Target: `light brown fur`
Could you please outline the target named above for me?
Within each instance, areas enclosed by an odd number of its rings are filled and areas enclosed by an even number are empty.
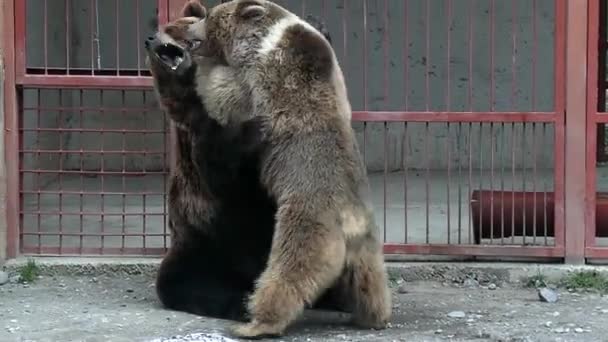
[[[205,20],[193,25],[190,29],[197,38],[202,39],[201,52],[204,56],[225,62],[239,72],[238,77],[249,90],[254,115],[264,120],[263,134],[270,147],[263,158],[261,181],[278,202],[277,222],[268,266],[259,279],[249,303],[251,322],[235,327],[234,334],[250,338],[281,334],[300,315],[306,304],[312,303],[327,289],[335,284],[343,284],[342,293],[353,305],[353,321],[362,327],[384,328],[391,316],[391,301],[381,247],[375,235],[376,227],[371,208],[366,202],[369,184],[350,122],[350,107],[342,74],[330,45],[322,36],[286,10],[271,2],[260,0],[237,0],[214,7]],[[274,32],[272,26],[286,19],[292,20],[270,46],[263,40]]]

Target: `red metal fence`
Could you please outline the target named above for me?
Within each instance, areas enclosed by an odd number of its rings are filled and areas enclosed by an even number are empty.
[[[567,226],[567,222],[575,222],[577,208],[565,199],[578,182],[566,176],[568,155],[575,155],[566,143],[566,120],[581,107],[566,107],[572,64],[581,61],[567,56],[566,45],[577,44],[568,40],[575,32],[571,18],[589,10],[589,75],[596,75],[599,61],[597,45],[600,1],[585,1],[545,0],[443,0],[439,1],[355,0],[284,0],[278,2],[299,14],[313,14],[325,19],[346,78],[352,103],[355,129],[369,170],[377,219],[387,254],[422,254],[561,258],[578,253],[575,238],[584,224]],[[6,51],[8,89],[6,93],[6,151],[8,162],[8,255],[28,254],[45,255],[71,254],[88,255],[162,255],[169,243],[166,228],[165,183],[170,156],[168,127],[163,113],[158,110],[144,63],[141,41],[156,25],[176,15],[184,0],[134,0],[124,1],[74,0],[54,1],[30,0],[4,2],[5,27],[15,27],[14,35],[4,35],[5,46],[15,46],[15,52]],[[587,167],[595,166],[596,123],[605,122],[603,114],[589,110],[587,129],[594,137],[587,142]],[[587,241],[595,237],[595,217],[590,208],[587,214]],[[587,257],[605,257],[604,251],[592,243],[587,246]],[[595,189],[594,171],[584,182]],[[594,89],[596,81],[589,77],[588,89]],[[590,90],[589,103],[597,100]]]

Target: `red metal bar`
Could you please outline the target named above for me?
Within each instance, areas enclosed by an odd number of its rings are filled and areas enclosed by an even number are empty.
[[[599,58],[598,43],[600,35],[600,15],[605,15],[605,13],[599,14],[600,7],[599,0],[591,0],[588,4],[588,15],[587,20],[588,24],[587,33],[588,36],[587,45],[588,62],[587,67],[587,102],[586,123],[587,121],[586,134],[586,167],[587,171],[586,186],[585,237],[584,243],[586,247],[585,255],[589,255],[589,248],[596,246],[596,230],[597,225],[596,218],[596,191],[597,173],[596,169],[597,129],[597,121],[601,117],[597,115],[598,107],[598,93],[597,88],[599,65],[598,67]]]
[[[566,99],[565,93],[566,87],[566,37],[567,9],[566,0],[556,0],[555,5],[555,49],[554,53],[555,57],[554,74],[555,83],[554,88],[554,103],[556,115],[554,138],[554,167],[555,211],[555,223],[556,247],[562,247],[565,243],[565,171],[565,121]]]
[[[5,29],[4,30],[7,36],[14,30],[15,34],[10,41],[14,46],[14,63],[16,84],[20,84],[17,80],[21,78],[25,73],[26,54],[25,50],[26,28],[26,1],[3,1],[5,8],[11,7],[10,12],[13,15],[10,21],[4,20]],[[8,15],[9,12],[5,11],[3,12]]]
[[[17,76],[17,84],[30,87],[49,88],[55,88],[59,87],[64,88],[93,89],[97,88],[114,89],[148,89],[152,87],[153,83],[151,77],[137,76],[86,76],[64,75],[26,75],[24,72]]]
[[[566,54],[567,58],[566,73],[567,80],[566,85],[566,129],[565,160],[569,161],[565,164],[565,196],[566,202],[565,220],[567,228],[565,240],[566,262],[571,263],[584,263],[585,236],[574,227],[580,227],[581,222],[586,222],[586,196],[589,191],[586,170],[580,165],[587,165],[586,153],[580,153],[586,149],[586,93],[587,85],[585,72],[580,72],[587,69],[587,40],[581,38],[587,34],[588,5],[587,0],[567,0],[567,47]]]
[[[469,256],[491,256],[514,257],[536,257],[559,258],[563,258],[564,253],[564,249],[559,247],[543,247],[527,246],[523,248],[520,246],[506,246],[494,245],[490,247],[484,246],[454,245],[417,245],[395,244],[385,244],[383,249],[385,254],[407,254],[430,255],[446,255]]]
[[[499,122],[554,122],[560,119],[552,112],[411,112],[400,112],[396,111],[392,112],[378,111],[354,111],[352,114],[352,121],[379,122],[401,122],[405,121],[412,122]]]
[[[64,248],[60,251],[59,247],[49,247],[45,246],[41,247],[39,252],[38,247],[24,246],[21,252],[25,255],[48,256],[67,256],[90,255],[117,256],[127,255],[148,256],[154,256],[156,257],[164,255],[166,248],[155,248],[151,247],[145,248],[133,248],[129,247],[125,248],[95,248],[91,247],[75,248]]]
[[[16,49],[16,34],[14,29],[20,20],[17,15],[18,7],[25,6],[25,1],[2,1],[1,8],[2,23],[0,43],[2,47],[2,56],[5,67],[4,72],[4,145],[6,178],[5,223],[7,231],[6,238],[6,258],[13,258],[17,256],[19,243],[19,190],[20,186],[19,169],[18,156],[19,142],[18,96],[15,79],[16,64],[21,57]]]
[[[604,247],[598,247],[588,246],[586,249],[585,254],[586,258],[604,259],[608,259],[608,248]]]

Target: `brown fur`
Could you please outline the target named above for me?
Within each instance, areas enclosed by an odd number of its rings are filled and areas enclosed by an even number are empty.
[[[205,20],[193,25],[190,30],[202,40],[200,54],[224,61],[239,71],[245,87],[250,89],[254,116],[263,120],[262,134],[269,147],[262,160],[261,182],[276,200],[279,208],[268,266],[259,279],[249,303],[251,322],[235,327],[234,332],[237,336],[253,338],[269,335],[280,335],[299,315],[307,304],[314,302],[325,290],[335,284],[343,286],[340,293],[353,303],[353,321],[363,327],[384,328],[391,315],[391,303],[381,246],[374,234],[377,230],[371,208],[365,201],[369,186],[366,173],[350,122],[350,108],[342,74],[330,45],[322,36],[300,21],[285,26],[274,47],[269,49],[263,39],[274,32],[272,27],[286,18],[296,18],[293,14],[273,3],[261,0],[237,0],[214,7]]]

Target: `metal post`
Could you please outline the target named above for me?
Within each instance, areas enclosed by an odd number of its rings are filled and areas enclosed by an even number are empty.
[[[584,250],[585,246],[585,232],[584,234],[586,203],[586,170],[580,165],[586,165],[587,154],[583,152],[586,146],[586,106],[587,46],[587,33],[588,5],[587,0],[567,0],[566,56],[566,108],[565,115],[566,121],[565,160],[569,161],[565,165],[565,234],[565,258],[567,264],[581,264],[585,262]]]

